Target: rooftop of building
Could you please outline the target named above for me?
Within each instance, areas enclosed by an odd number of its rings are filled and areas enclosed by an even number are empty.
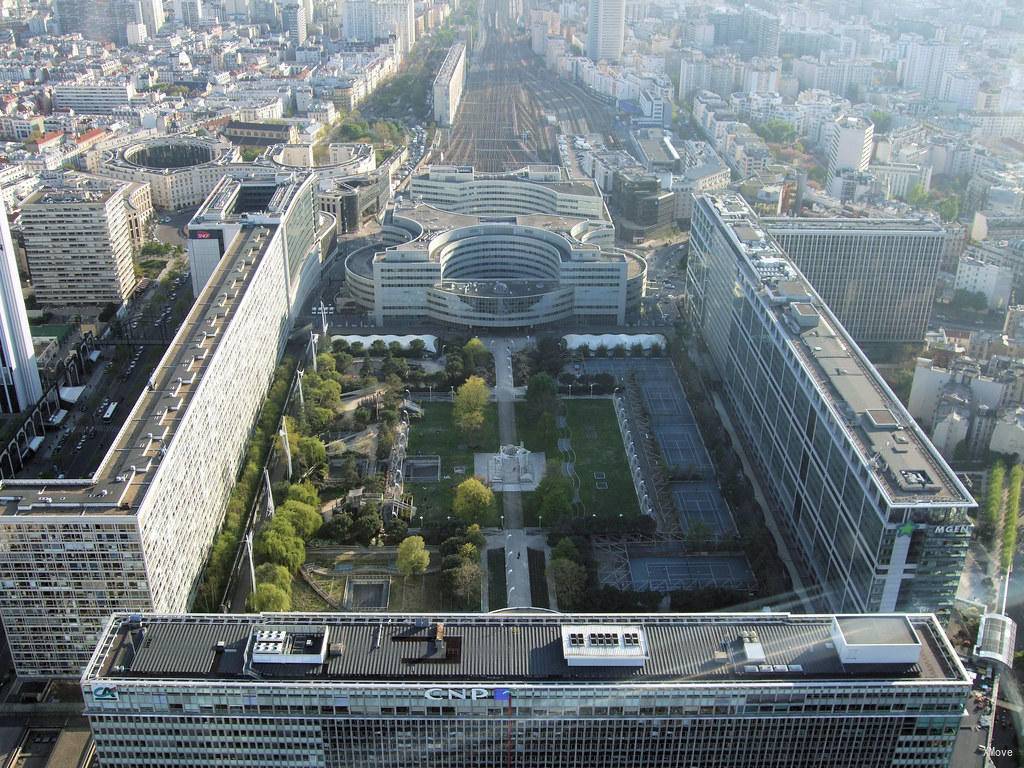
[[[942,505],[959,507],[975,505],[974,500],[811,285],[774,240],[745,201],[735,193],[706,194],[697,199],[707,204],[718,215],[723,231],[759,288],[760,300],[768,307],[783,338],[787,340],[856,450],[860,464],[865,467],[893,506]]]
[[[569,179],[561,167],[554,165],[533,164],[514,171],[499,173],[477,173],[472,166],[430,165],[425,171],[412,176],[412,184],[425,181],[453,183],[470,183],[476,181],[502,181],[518,183],[538,184],[567,195],[587,196],[601,198],[601,191],[592,179],[580,178]]]
[[[424,683],[436,681],[498,681],[551,684],[596,681],[630,684],[775,682],[782,684],[881,680],[967,684],[967,675],[933,615],[796,615],[781,613],[715,614],[571,615],[526,612],[505,614],[313,614],[113,616],[83,679],[242,681],[247,682]]]
[[[455,42],[448,51],[444,60],[435,78],[434,84],[443,84],[450,80],[459,59],[464,54],[465,48],[464,42]]]
[[[134,405],[126,403],[121,407],[132,407],[131,413],[92,478],[9,479],[0,483],[0,507],[4,516],[45,515],[130,515],[137,511],[150,485],[206,370],[210,364],[230,321],[277,229],[273,222],[243,223],[240,235],[233,240],[151,376],[149,384]]]
[[[912,218],[893,218],[874,216],[861,218],[843,217],[762,217],[760,220],[771,233],[802,230],[846,231],[934,233],[942,236],[946,231],[940,223],[932,218],[924,216]]]
[[[641,151],[649,164],[658,166],[675,165],[680,159],[679,155],[672,143],[671,136],[666,136],[662,130],[645,130],[634,132],[634,138]]]

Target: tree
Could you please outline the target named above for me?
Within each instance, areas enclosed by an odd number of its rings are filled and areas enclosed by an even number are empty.
[[[572,610],[579,607],[585,594],[587,583],[587,571],[582,565],[564,558],[551,560],[550,567],[555,586],[556,597],[559,609],[564,610]]]
[[[494,502],[493,492],[477,478],[473,477],[465,480],[456,487],[453,503],[453,512],[464,522],[469,524],[485,522],[489,518]]]
[[[297,536],[293,527],[289,521],[282,517],[276,517],[264,528],[255,539],[254,546],[255,554],[259,560],[278,564],[286,567],[289,571],[295,573],[305,560],[305,549],[302,539]]]
[[[320,529],[324,522],[318,508],[302,502],[290,499],[277,509],[275,516],[283,516],[292,526],[296,535],[304,540],[309,538]]]
[[[490,391],[483,379],[472,375],[456,392],[453,410],[453,417],[456,428],[466,434],[468,439],[472,444],[478,438],[485,422],[485,410],[489,401]]]
[[[530,377],[527,388],[526,399],[527,413],[531,420],[539,419],[543,414],[556,414],[558,404],[557,385],[550,375],[544,371]]]
[[[879,110],[875,110],[870,113],[870,117],[874,125],[874,130],[876,134],[887,134],[892,126],[893,118],[891,113]]]
[[[486,545],[486,537],[483,533],[479,524],[472,524],[467,527],[465,534],[466,540],[473,544],[479,550],[483,549]]]
[[[306,436],[301,436],[294,444],[294,449],[299,466],[301,470],[306,471],[326,464],[326,449],[324,444],[319,438]]]
[[[279,587],[271,583],[262,583],[257,586],[250,599],[251,606],[254,611],[287,612],[291,609],[291,597]]]
[[[453,593],[464,607],[475,608],[479,607],[482,576],[482,570],[478,562],[464,562],[460,565],[445,572],[445,576],[449,583]]]
[[[396,564],[399,572],[407,578],[411,575],[424,573],[429,564],[430,556],[425,547],[424,540],[421,536],[408,536],[398,546]]]
[[[474,370],[486,364],[490,354],[486,346],[479,338],[475,337],[469,340],[462,348],[462,354],[465,364],[469,369]]]
[[[551,560],[562,559],[567,559],[575,562],[579,562],[580,558],[579,550],[573,540],[568,537],[564,537],[552,549]]]
[[[411,340],[409,350],[412,357],[417,358],[422,358],[426,348],[425,342],[421,339],[418,338]]]
[[[320,500],[315,487],[308,481],[301,483],[291,484],[288,488],[286,500],[292,500],[318,508],[320,504]]]
[[[945,199],[937,204],[936,209],[942,221],[947,222],[953,221],[958,218],[960,211],[960,198],[954,195]]]
[[[559,338],[551,336],[545,336],[538,339],[537,343],[531,355],[535,370],[545,372],[552,376],[557,376],[566,362],[567,353]]]
[[[290,596],[292,589],[292,577],[286,568],[280,565],[272,563],[263,563],[255,568],[256,584],[268,583],[279,588],[283,592]]]
[[[369,546],[375,537],[379,534],[383,524],[379,514],[375,509],[362,514],[354,519],[351,528],[351,536],[354,541],[365,546]]]
[[[919,206],[924,204],[928,200],[929,194],[921,184],[917,184],[907,193],[907,201],[909,205]]]
[[[352,517],[346,512],[336,510],[329,521],[323,525],[318,533],[318,538],[327,539],[339,543],[347,543],[351,541],[351,529],[353,522]]]

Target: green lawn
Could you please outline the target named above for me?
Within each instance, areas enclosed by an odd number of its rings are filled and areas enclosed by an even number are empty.
[[[494,610],[507,607],[506,557],[504,547],[487,549],[488,579],[488,610]]]
[[[457,432],[452,421],[452,403],[423,403],[424,416],[411,422],[407,455],[439,455],[441,459],[441,481],[436,483],[406,483],[406,491],[413,494],[418,514],[423,513],[426,522],[443,520],[450,512],[454,489],[460,482],[473,475],[473,456],[476,451],[496,451],[499,443],[496,407],[491,403],[487,409],[485,423],[478,442],[479,448],[470,447],[463,435]],[[465,468],[464,474],[456,474],[455,469],[460,466]],[[500,497],[496,503],[500,507]]]
[[[545,553],[541,550],[528,547],[528,562],[531,593],[531,602],[534,607],[541,608],[550,608],[550,603],[546,578],[546,562]]]
[[[303,579],[299,576],[294,576],[292,583],[292,611],[297,612],[333,612],[335,609],[321,599]]]
[[[567,400],[567,421],[576,458],[576,471],[580,479],[580,496],[587,513],[607,518],[622,515],[629,517],[639,516],[639,507],[612,401],[598,400]],[[594,471],[604,472],[608,488],[604,490],[596,489]]]
[[[544,452],[547,461],[559,459],[560,455],[557,446],[557,427],[553,433],[548,433],[544,430],[540,429],[538,421],[530,418],[527,413],[527,406],[525,402],[520,401],[515,403],[516,423],[518,438],[529,451]]]

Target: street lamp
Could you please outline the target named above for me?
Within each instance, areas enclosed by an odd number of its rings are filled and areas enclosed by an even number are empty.
[[[593,397],[593,390],[595,385],[596,384],[592,383],[590,385],[590,396]]]

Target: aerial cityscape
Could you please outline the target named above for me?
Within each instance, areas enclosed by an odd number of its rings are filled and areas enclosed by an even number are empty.
[[[1018,542],[1024,474],[1024,3],[946,0],[0,0],[0,768],[216,767],[452,768],[1006,768],[1023,765],[1024,544]]]

